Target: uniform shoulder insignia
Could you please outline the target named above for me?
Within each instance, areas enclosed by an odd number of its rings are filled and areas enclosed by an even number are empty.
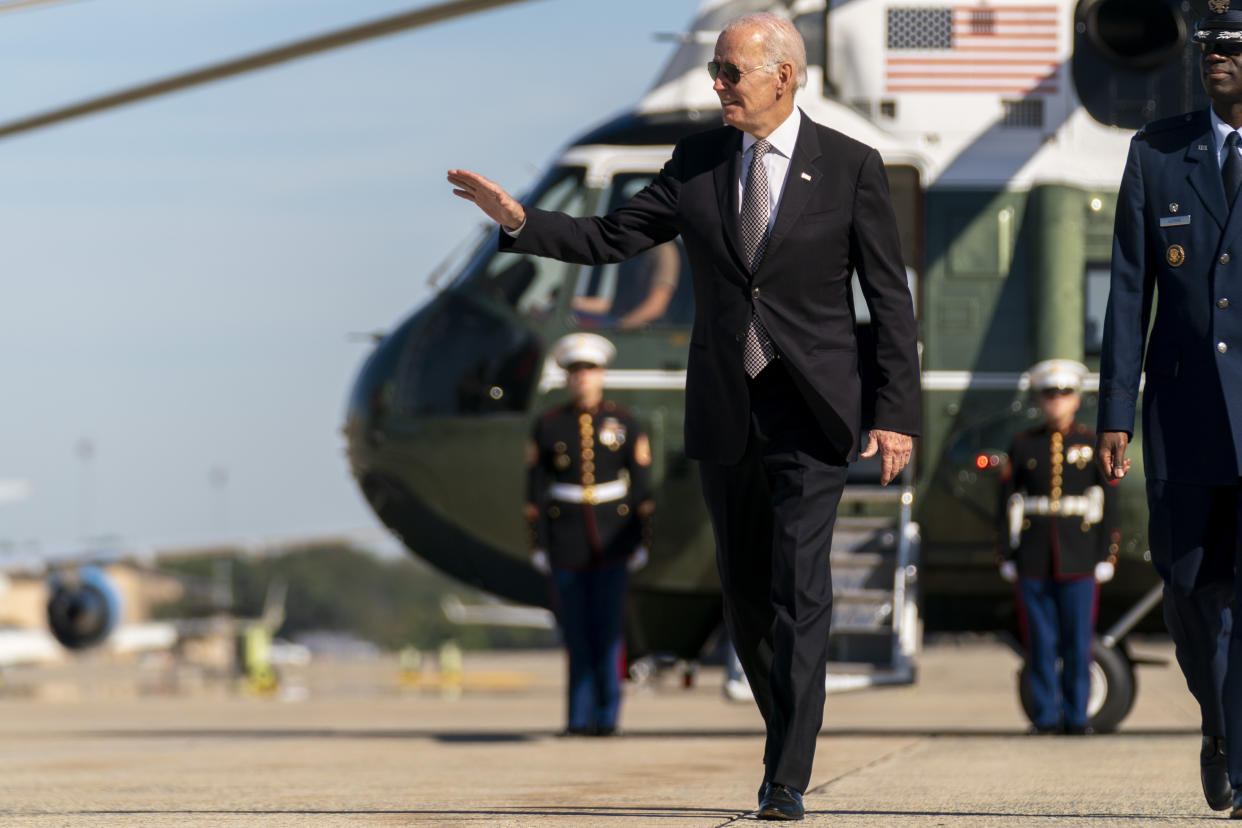
[[[1153,121],[1146,124],[1135,134],[1135,140],[1142,140],[1148,137],[1175,130],[1191,128],[1195,131],[1201,131],[1203,125],[1199,123],[1200,113],[1190,112]]]

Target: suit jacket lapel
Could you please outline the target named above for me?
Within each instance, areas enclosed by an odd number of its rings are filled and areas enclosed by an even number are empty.
[[[771,231],[760,267],[763,271],[763,264],[770,260],[782,241],[799,219],[822,174],[815,162],[821,154],[814,123],[803,113],[797,141],[789,166],[775,222]]]
[[[1226,201],[1220,167],[1215,155],[1216,147],[1210,117],[1207,117],[1207,130],[1198,138],[1190,142],[1184,155],[1184,159],[1188,167],[1187,178],[1212,217],[1219,227],[1224,229],[1230,214]]]
[[[719,211],[726,243],[744,274],[747,270],[740,237],[739,220],[740,205],[738,199],[738,190],[742,153],[742,133],[737,130],[725,145],[724,157],[714,170],[714,179]]]

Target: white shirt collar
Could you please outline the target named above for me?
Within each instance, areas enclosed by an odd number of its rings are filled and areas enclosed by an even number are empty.
[[[790,116],[766,138],[773,148],[786,158],[791,159],[796,146],[802,118],[801,110],[796,107]],[[749,133],[743,133],[742,150],[744,155],[758,139]]]
[[[1229,134],[1238,131],[1225,122],[1217,114],[1212,107],[1209,107],[1210,116],[1216,143],[1216,149],[1218,160],[1222,160],[1223,153]]]

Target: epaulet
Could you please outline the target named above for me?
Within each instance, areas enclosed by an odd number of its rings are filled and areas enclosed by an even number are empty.
[[[1161,119],[1147,123],[1136,133],[1135,140],[1141,140],[1149,136],[1154,135],[1186,127],[1194,122],[1198,113],[1194,112],[1188,112],[1182,114]]]

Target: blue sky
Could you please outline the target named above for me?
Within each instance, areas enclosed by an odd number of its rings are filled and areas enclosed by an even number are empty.
[[[0,546],[53,549],[94,534],[134,543],[169,543],[337,531],[377,525],[349,476],[339,432],[347,390],[370,346],[349,334],[390,328],[427,297],[427,274],[480,222],[473,206],[452,197],[443,177],[447,167],[470,166],[520,192],[571,137],[637,101],[673,49],[652,34],[681,30],[690,22],[698,0],[539,0],[390,37],[0,141],[0,478],[30,481],[29,498],[0,505]],[[419,6],[418,0],[83,0],[0,15],[0,122],[132,84]],[[75,450],[83,439],[95,447],[88,463]],[[226,470],[226,484],[210,483],[212,468]]]

